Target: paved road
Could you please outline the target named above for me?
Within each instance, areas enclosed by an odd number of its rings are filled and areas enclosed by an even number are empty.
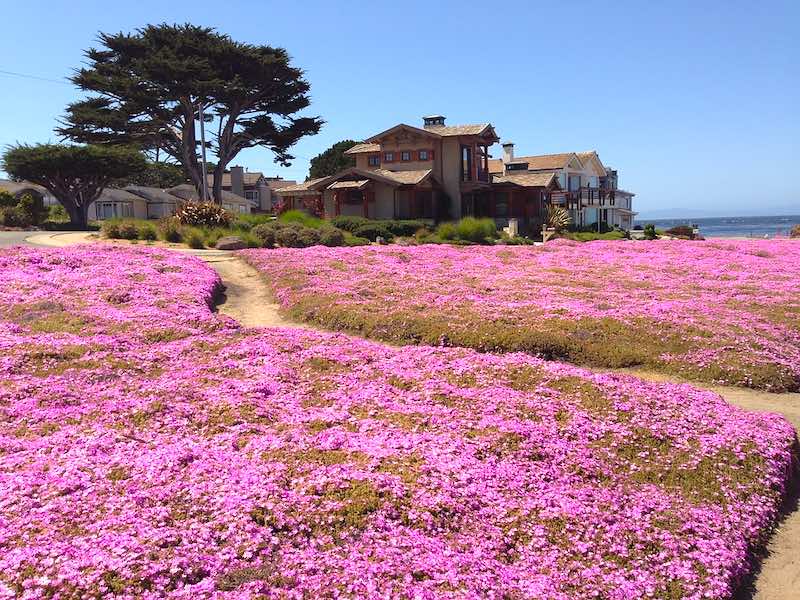
[[[18,245],[26,244],[25,238],[38,232],[26,231],[0,231],[0,247],[8,247]]]

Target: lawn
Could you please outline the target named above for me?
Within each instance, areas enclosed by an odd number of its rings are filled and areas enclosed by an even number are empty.
[[[793,428],[779,415],[745,413],[712,394],[684,386],[646,383],[630,377],[602,375],[518,353],[488,354],[462,348],[415,346],[391,347],[342,334],[282,329],[245,330],[209,309],[220,280],[199,260],[158,249],[81,246],[59,250],[17,249],[0,251],[0,412],[0,597],[94,598],[112,594],[132,598],[370,597],[653,598],[725,598],[748,570],[753,548],[764,540],[785,493],[795,439]]]
[[[540,247],[463,247],[441,246],[344,248],[314,248],[300,252],[286,249],[243,251],[242,256],[263,272],[283,306],[296,317],[332,329],[348,331],[395,343],[417,343],[468,347],[484,351],[523,351],[594,367],[623,367],[639,365],[693,379],[779,391],[800,389],[800,242],[779,241],[639,242],[599,241],[584,244],[559,239]]]

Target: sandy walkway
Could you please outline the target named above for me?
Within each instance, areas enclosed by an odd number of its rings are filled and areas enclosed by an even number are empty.
[[[290,321],[279,312],[279,305],[275,303],[261,275],[253,268],[240,259],[232,256],[222,258],[202,257],[208,264],[218,272],[226,288],[222,301],[216,306],[220,312],[237,320],[246,327],[306,327],[303,325]]]

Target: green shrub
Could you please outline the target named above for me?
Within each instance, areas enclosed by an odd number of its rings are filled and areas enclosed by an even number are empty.
[[[140,240],[153,241],[157,240],[158,236],[156,228],[150,223],[147,223],[140,226],[138,230],[138,237]]]
[[[268,214],[256,214],[253,213],[249,214],[237,214],[235,219],[231,225],[232,228],[248,231],[259,225],[267,223],[275,222],[275,217]]]
[[[120,223],[116,221],[109,220],[105,221],[101,224],[101,232],[104,237],[111,239],[120,239]]]
[[[387,221],[381,221],[394,236],[403,237],[413,236],[418,230],[426,228],[426,223],[418,220],[389,220]]]
[[[190,229],[186,237],[186,243],[190,248],[197,249],[203,249],[205,246],[204,241],[204,237],[201,231],[196,229]]]
[[[34,224],[29,214],[19,206],[4,206],[0,208],[0,220],[2,221],[2,225],[9,227],[28,227]]]
[[[443,240],[452,240],[457,238],[458,232],[456,224],[451,222],[446,222],[440,224],[437,229],[436,233],[439,238]]]
[[[47,220],[54,222],[69,222],[69,217],[65,208],[60,204],[48,206],[48,213]]]
[[[388,241],[389,241],[395,237],[383,221],[367,221],[355,229],[352,233],[356,236],[366,238],[373,242],[376,241],[376,237],[381,237]]]
[[[307,227],[302,227],[298,233],[299,247],[309,247],[319,245],[321,236],[319,230]]]
[[[345,236],[344,245],[350,247],[370,245],[370,239],[350,235],[349,236]]]
[[[131,221],[123,221],[119,223],[119,238],[129,240],[133,240],[138,238],[139,234],[139,229],[136,223]]]
[[[255,238],[259,240],[261,247],[272,248],[276,245],[276,234],[278,228],[274,222],[272,223],[265,223],[254,226],[250,232]]]
[[[693,239],[694,237],[694,231],[692,227],[688,225],[679,225],[666,230],[666,234],[670,236],[682,238]]]
[[[34,197],[33,195],[26,193],[19,198],[17,206],[26,216],[32,225],[38,225],[44,220],[45,214],[44,206],[40,197]]]
[[[179,206],[175,214],[175,218],[183,225],[187,225],[203,227],[229,227],[232,219],[231,214],[219,205],[212,202],[201,202],[187,201]]]
[[[792,227],[790,234],[790,238],[800,238],[800,224],[797,224]]]
[[[644,238],[648,240],[655,240],[658,236],[654,224],[646,224],[644,227]]]
[[[0,190],[0,207],[13,207],[17,205],[17,201],[16,197],[12,194],[4,190]]]
[[[277,244],[283,247],[290,248],[302,248],[305,241],[300,239],[300,233],[303,229],[303,226],[298,223],[294,223],[292,224],[286,224],[276,229],[275,239]]]
[[[337,216],[331,219],[331,224],[335,227],[351,233],[354,233],[357,228],[370,222],[369,220],[363,217],[353,216]]]
[[[298,223],[306,227],[317,229],[325,225],[324,221],[301,210],[290,210],[283,213],[278,217],[278,221],[282,223]]]
[[[165,217],[159,221],[158,228],[162,238],[166,241],[172,243],[178,243],[182,241],[182,234],[179,222],[173,217]]]
[[[494,221],[488,218],[478,219],[471,217],[465,217],[456,224],[457,238],[461,240],[482,243],[497,236],[497,229]]]
[[[259,238],[258,238],[249,232],[245,232],[239,235],[248,248],[257,248],[262,247],[262,244]]]
[[[341,246],[345,245],[345,235],[342,231],[334,227],[325,227],[320,229],[319,244],[330,247]]]

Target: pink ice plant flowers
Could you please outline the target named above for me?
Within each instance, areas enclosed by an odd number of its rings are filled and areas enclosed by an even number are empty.
[[[199,260],[160,250],[89,246],[55,250],[19,249],[0,251],[0,587],[1,598],[308,598],[725,598],[748,570],[754,547],[763,541],[779,510],[794,459],[795,431],[781,416],[736,410],[714,394],[686,386],[646,383],[631,377],[598,374],[521,354],[482,354],[468,349],[421,346],[391,347],[340,334],[282,329],[244,329],[209,309],[220,279]]]
[[[611,367],[641,365],[697,379],[780,391],[800,389],[800,241],[742,241],[574,242],[559,240],[540,246],[436,246],[287,249],[242,251],[242,256],[265,274],[282,304],[297,316],[331,328],[351,330],[391,341],[456,344],[484,350],[523,350],[549,354],[583,364]]]

